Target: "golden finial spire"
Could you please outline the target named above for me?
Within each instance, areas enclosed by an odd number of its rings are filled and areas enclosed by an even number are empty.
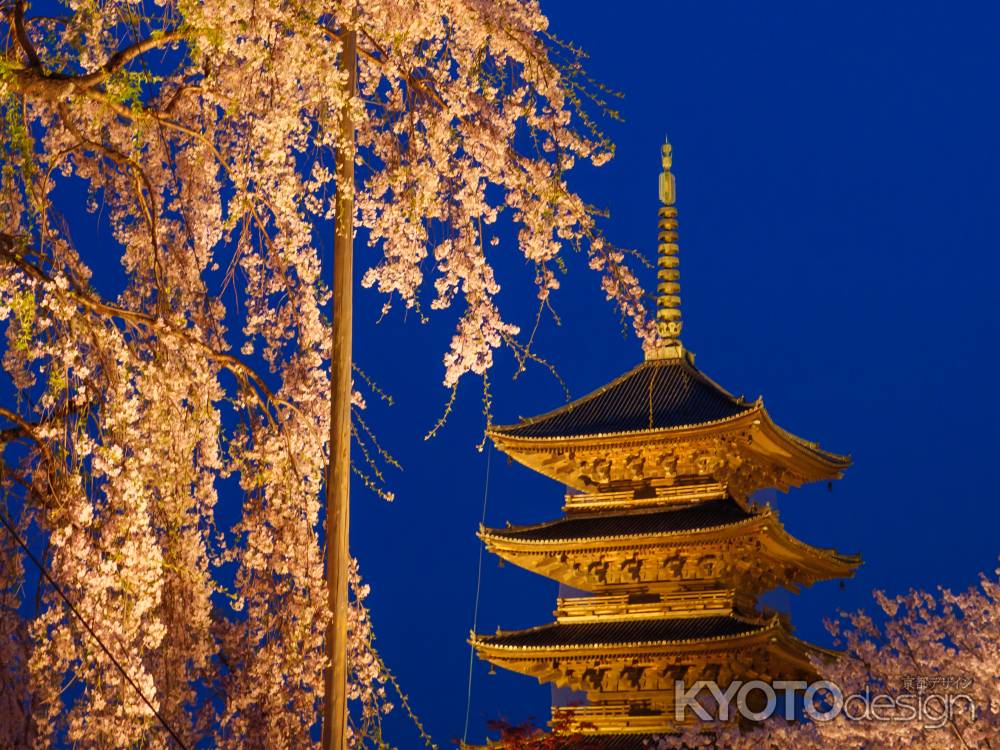
[[[659,177],[659,196],[660,202],[658,227],[657,296],[656,323],[659,344],[647,353],[647,359],[655,359],[682,356],[683,350],[680,340],[682,325],[680,303],[679,265],[677,235],[676,184],[671,170],[672,162],[672,147],[666,139],[661,148],[662,171]]]

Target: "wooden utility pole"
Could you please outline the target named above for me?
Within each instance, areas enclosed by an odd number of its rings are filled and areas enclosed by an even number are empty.
[[[339,136],[335,159],[336,207],[333,276],[333,309],[331,363],[331,409],[329,443],[329,461],[326,482],[326,566],[328,590],[328,603],[332,616],[326,635],[326,654],[330,664],[326,672],[323,723],[323,750],[347,750],[347,648],[349,549],[349,511],[352,381],[352,308],[355,130],[348,99],[339,114]],[[354,98],[357,82],[356,32],[349,30],[343,34],[341,64],[348,74],[347,88],[348,98]]]

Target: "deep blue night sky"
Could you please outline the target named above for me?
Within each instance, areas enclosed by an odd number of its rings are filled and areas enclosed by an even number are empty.
[[[862,554],[866,564],[843,589],[831,581],[790,600],[798,635],[829,646],[821,621],[839,610],[871,605],[871,589],[968,585],[997,562],[1000,494],[993,486],[1000,401],[994,394],[998,359],[997,228],[1000,164],[1000,5],[984,2],[765,2],[540,0],[555,33],[590,52],[589,73],[624,94],[621,123],[606,123],[619,151],[609,166],[573,173],[570,184],[591,202],[611,210],[604,228],[613,242],[655,256],[659,143],[670,134],[678,192],[685,344],[705,372],[732,393],[763,397],[777,424],[856,461],[843,481],[777,496],[785,528],[806,542]],[[441,359],[454,329],[455,313],[433,313],[427,326],[397,310],[377,325],[383,297],[359,288],[355,316],[356,362],[397,401],[391,408],[369,397],[368,421],[405,470],[386,474],[397,499],[388,505],[357,484],[352,509],[352,545],[368,584],[378,647],[439,747],[446,749],[463,730],[479,543],[475,536],[483,508],[486,455],[475,450],[484,432],[480,382],[466,377],[450,420],[434,440],[422,440],[447,402]],[[639,362],[640,345],[622,327],[584,258],[569,254],[568,271],[553,301],[563,323],[544,322],[535,349],[556,366],[576,399]],[[478,630],[525,627],[551,621],[557,585],[485,555]],[[482,740],[490,718],[548,720],[549,688],[526,677],[489,669],[477,660],[473,668],[470,741]],[[539,522],[559,515],[563,488],[493,453],[486,525]],[[514,359],[504,352],[491,376],[494,421],[505,424],[563,404],[563,388],[538,365],[513,381]],[[504,311],[527,330],[534,318],[533,272],[510,246],[495,249]],[[387,738],[402,750],[421,746],[415,730],[399,709],[386,720]],[[94,264],[113,287],[115,257]],[[359,243],[358,274],[375,260]],[[220,513],[233,517],[239,511],[231,497],[220,502]]]
[[[989,3],[731,2],[598,3],[542,0],[555,32],[590,52],[589,72],[624,93],[623,122],[608,125],[619,151],[611,165],[575,175],[573,186],[612,212],[606,233],[619,244],[655,253],[658,145],[669,132],[678,186],[685,343],[703,370],[732,392],[763,397],[780,425],[855,460],[844,481],[778,496],[787,529],[807,542],[863,554],[866,564],[844,590],[829,582],[793,598],[791,609],[800,635],[829,645],[821,620],[842,608],[869,606],[871,589],[971,585],[978,571],[995,568],[999,514],[993,481],[1000,402],[993,395],[998,358],[996,205],[1000,197],[999,8]],[[389,410],[373,404],[368,416],[406,468],[392,480],[399,499],[389,506],[359,489],[354,502],[352,543],[373,592],[370,599],[380,647],[436,741],[445,748],[462,730],[466,705],[467,635],[471,626],[486,458],[474,450],[483,428],[478,383],[466,382],[448,425],[434,441],[419,440],[444,406],[439,357],[451,334],[451,318],[424,326],[395,318],[374,327],[381,300],[362,290],[357,317],[357,359],[399,402]],[[564,324],[545,326],[537,348],[556,365],[577,398],[640,361],[639,344],[626,336],[582,259],[574,257],[555,302]],[[485,557],[479,630],[528,626],[550,621],[557,584]],[[555,517],[561,504],[561,488],[494,453],[486,524],[526,523]],[[486,718],[547,720],[549,689],[529,679],[475,663],[470,741],[483,738]],[[494,415],[502,423],[553,408],[564,401],[560,386],[540,367],[512,382],[513,362],[504,355],[493,374]],[[534,308],[525,294],[531,271],[512,261],[504,267],[502,301],[528,326]],[[420,741],[398,716],[387,722],[392,741],[405,750]]]

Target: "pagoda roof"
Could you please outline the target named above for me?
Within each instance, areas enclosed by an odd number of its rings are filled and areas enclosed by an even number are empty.
[[[564,746],[580,750],[649,750],[649,748],[656,747],[656,741],[663,736],[662,733],[652,734],[647,733],[625,734],[620,733],[610,734],[569,733],[564,735],[574,744]]]
[[[535,417],[524,419],[513,425],[492,427],[491,433],[496,436],[533,439],[569,438],[687,427],[727,420],[752,410],[755,404],[733,396],[698,370],[688,356],[647,360],[595,391],[557,409]]]
[[[647,750],[656,746],[656,740],[664,735],[664,732],[651,733],[647,732],[637,733],[603,733],[559,731],[550,734],[558,739],[552,741],[552,747],[564,750]],[[510,745],[498,740],[488,740],[486,745],[476,745],[465,743],[459,744],[460,750],[502,750]]]
[[[777,618],[762,623],[730,615],[720,616],[572,623],[557,622],[522,630],[502,631],[495,635],[473,635],[475,644],[508,649],[570,649],[582,647],[611,646],[664,645],[728,638],[753,634],[779,625]]]
[[[617,665],[618,670],[629,663],[648,662],[657,670],[681,663],[696,670],[726,663],[734,663],[733,678],[741,673],[740,660],[761,661],[761,669],[753,668],[758,674],[787,675],[800,679],[816,674],[811,658],[833,658],[835,653],[793,637],[789,626],[776,614],[769,617],[746,617],[731,614],[581,622],[557,622],[523,630],[499,631],[494,635],[470,634],[469,641],[481,658],[507,669],[536,677],[539,681],[586,691],[592,700],[602,694],[602,689],[585,675],[590,667]],[[649,690],[650,697],[669,698],[668,691]]]
[[[583,590],[600,591],[628,584],[626,580],[605,581],[580,562],[621,549],[645,549],[644,556],[675,554],[681,551],[722,544],[728,539],[755,537],[761,541],[761,562],[782,581],[770,581],[759,571],[751,581],[740,584],[763,587],[809,585],[817,581],[851,575],[862,562],[860,557],[805,543],[788,533],[774,508],[767,506],[746,508],[730,496],[681,505],[647,507],[631,510],[573,512],[556,520],[530,525],[493,529],[480,527],[479,535],[489,551],[512,563]],[[670,579],[642,580],[642,585],[657,586],[669,584]],[[731,579],[725,585],[736,585]]]
[[[692,355],[681,350],[679,355],[649,359],[605,386],[554,411],[507,426],[493,426],[487,431],[497,448],[532,469],[583,492],[610,491],[620,486],[686,476],[709,476],[726,484],[732,492],[744,497],[766,486],[783,490],[810,482],[839,478],[851,462],[850,457],[832,453],[779,427],[771,418],[760,399],[750,402],[733,396],[694,367]]]
[[[539,524],[484,530],[484,535],[494,538],[524,541],[562,541],[629,536],[656,535],[704,530],[741,523],[756,516],[730,498],[720,498],[679,506],[619,512],[614,514],[603,512],[575,513],[559,519]]]

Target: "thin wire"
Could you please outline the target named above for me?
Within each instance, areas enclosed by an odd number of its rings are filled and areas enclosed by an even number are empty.
[[[0,511],[0,521],[33,563],[39,570],[41,574],[63,600],[71,612],[81,623],[129,684],[135,691],[173,739],[182,750],[188,750],[186,745],[152,704],[92,628],[72,603],[66,594],[41,562],[37,559],[28,546],[18,533],[5,512]]]
[[[463,746],[467,741],[471,711],[472,687],[474,658],[475,648],[470,643],[467,691],[467,706],[462,740]],[[479,548],[476,590],[472,626],[473,633],[477,629],[483,566],[483,553],[485,546],[484,541]],[[492,451],[492,444],[487,445],[487,460],[485,476],[481,525],[485,525],[490,474]]]

